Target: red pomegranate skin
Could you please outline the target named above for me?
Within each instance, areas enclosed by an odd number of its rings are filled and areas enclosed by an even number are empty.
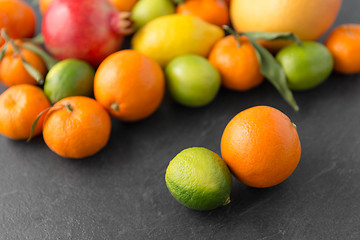
[[[86,61],[96,67],[109,55],[119,49],[123,41],[123,37],[119,30],[118,24],[119,14],[115,7],[106,0],[55,0],[49,7],[45,13],[42,22],[42,31],[46,49],[55,57],[61,60],[69,58],[74,58]]]

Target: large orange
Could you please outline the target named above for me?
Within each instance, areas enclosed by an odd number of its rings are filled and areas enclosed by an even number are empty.
[[[35,32],[36,22],[35,12],[33,10],[26,2],[19,0],[0,0],[0,29],[4,27],[11,38],[29,38],[33,36]],[[0,41],[0,47],[1,45],[1,39]]]
[[[13,85],[26,83],[31,84],[39,84],[28,72],[25,68],[21,59],[21,56],[45,77],[47,69],[45,64],[41,57],[35,53],[25,48],[21,47],[21,42],[17,40],[15,43],[19,49],[19,52],[14,51],[14,49],[10,43],[8,46],[6,52],[3,58],[0,62],[0,82],[8,86],[12,86]]]
[[[142,54],[132,50],[122,50],[107,57],[100,65],[95,75],[94,84],[94,90],[95,98],[115,117],[121,120],[130,121],[136,121],[147,117],[153,113],[159,106],[163,98],[165,85],[164,75],[161,68],[158,63]]]
[[[341,73],[348,74],[360,73],[360,24],[345,24],[337,27],[333,30],[327,39],[325,43],[326,46],[332,54],[334,61],[334,70]]]
[[[218,41],[213,48],[209,56],[209,61],[220,71],[223,86],[233,90],[239,90],[243,91],[251,89],[262,83],[264,78],[260,71],[260,67],[261,67],[254,48],[246,36],[239,37],[240,47],[237,43],[234,36],[230,35]]]
[[[276,109],[265,106],[258,106],[242,111],[229,122],[224,131],[221,141],[221,150],[222,156],[237,179],[249,186],[261,188],[274,186],[280,183],[289,177],[293,172],[297,166],[300,159],[301,151],[301,146],[297,131],[295,126],[286,115]]]
[[[238,32],[251,31],[282,32],[292,32],[299,36],[301,40],[316,40],[326,32],[335,20],[341,5],[341,0],[250,0],[232,0],[230,7],[230,14],[233,25]],[[283,44],[278,45],[276,44],[271,46],[277,48],[283,46]]]
[[[48,112],[44,121],[43,131],[43,135],[45,142],[52,151],[63,157],[70,158],[84,158],[93,155],[102,149],[108,141],[111,129],[111,122],[110,117],[100,104],[95,101],[94,99],[86,97],[69,97],[63,99],[55,104]]]
[[[11,87],[0,95],[0,134],[13,139],[26,139],[30,136],[32,124],[39,114],[40,113],[51,106],[46,96],[42,90],[34,85],[22,84]],[[39,135],[42,130],[43,116],[39,121],[33,135]]]

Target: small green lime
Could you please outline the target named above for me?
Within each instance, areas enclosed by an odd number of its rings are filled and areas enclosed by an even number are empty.
[[[91,97],[93,93],[93,85],[95,72],[93,68],[87,63],[83,61],[74,59],[68,59],[58,63],[50,69],[46,77],[44,87],[44,91],[47,96],[52,103],[58,102],[60,100],[67,97],[74,96],[87,96]]]
[[[210,102],[216,97],[221,85],[221,78],[218,71],[206,58],[196,55],[189,54],[181,56],[174,59],[166,66],[165,73],[168,85],[169,92],[176,101],[184,105],[194,107],[204,106]]]
[[[281,64],[284,70],[288,80],[288,84],[290,89],[297,90],[305,90],[313,88],[317,86],[327,79],[331,73],[333,68],[333,59],[331,54],[327,48],[323,44],[316,42],[306,41],[301,45],[293,44],[286,47],[279,51],[276,57],[277,61]]]
[[[175,13],[175,7],[174,3],[170,0],[139,0],[135,5],[132,10],[132,16],[131,18],[134,22],[134,27],[135,29],[139,29],[152,20],[161,16],[168,15],[174,13]]]
[[[205,148],[196,147],[186,149],[179,153],[170,163],[167,169],[165,178],[167,187],[174,198],[179,202],[189,208],[196,210],[211,210],[221,206],[227,205],[230,201],[230,197],[232,178],[229,169],[223,160],[215,153]]]

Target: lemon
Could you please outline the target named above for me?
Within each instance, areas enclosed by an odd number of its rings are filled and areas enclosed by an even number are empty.
[[[148,23],[135,34],[132,40],[132,45],[133,49],[140,52],[157,61],[163,67],[174,58],[186,54],[197,54],[206,58],[215,42],[224,36],[224,32],[220,27],[208,23],[194,16],[175,14],[171,14],[154,19]]]
[[[205,148],[196,147],[186,149],[179,153],[170,163],[167,169],[165,178],[167,187],[174,198],[179,202],[189,208],[196,210],[211,210],[221,206],[227,205],[230,201],[230,197],[232,178],[229,170],[225,162],[215,153]]]

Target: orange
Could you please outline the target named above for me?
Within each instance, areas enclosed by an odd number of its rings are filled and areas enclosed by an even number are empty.
[[[254,31],[277,32],[294,32],[301,40],[308,41],[313,41],[319,38],[328,30],[335,20],[341,5],[341,0],[255,0],[232,0],[230,7],[230,15],[233,25],[238,32]],[[279,50],[286,42],[282,41],[269,44],[266,45],[273,50]]]
[[[115,5],[118,10],[124,12],[122,11],[129,12],[130,12],[134,6],[137,2],[139,0],[108,0],[111,2]]]
[[[22,47],[20,41],[15,41],[15,43],[20,50],[20,52],[16,52],[11,44],[8,45],[6,52],[3,58],[0,62],[0,82],[4,84],[9,86],[26,83],[31,84],[39,84],[28,72],[25,68],[21,60],[21,56],[37,70],[44,76],[46,75],[47,69],[45,64],[41,57],[35,53],[29,50]]]
[[[93,155],[102,149],[107,143],[110,135],[111,127],[111,122],[110,117],[100,104],[93,99],[86,97],[69,97],[63,99],[55,104],[48,112],[44,121],[43,134],[44,140],[50,149],[59,155],[66,158],[84,158]]]
[[[43,91],[39,88],[35,86],[26,84],[12,86],[0,95],[0,134],[12,139],[26,139],[30,136],[32,124],[40,113],[50,107],[50,104]],[[39,135],[42,130],[42,123],[45,118],[41,117],[35,130],[33,135]]]
[[[299,162],[301,153],[301,146],[297,131],[295,126],[286,115],[274,108],[265,106],[257,106],[243,111],[238,114],[229,122],[224,131],[221,141],[221,152],[223,158],[237,179],[249,186],[260,188],[270,187],[278,184],[282,182],[290,176],[296,168]]]
[[[218,41],[213,48],[209,56],[209,60],[220,72],[222,80],[222,85],[233,90],[240,90],[244,91],[253,88],[261,83],[264,78],[260,71],[260,65],[254,48],[247,38],[248,37],[243,36],[239,38],[241,44],[239,48],[234,36],[230,35]]]
[[[360,24],[345,24],[340,26],[339,26],[333,30],[327,39],[325,43],[326,46],[332,54],[334,59],[334,70],[341,73],[350,74],[356,73],[360,72]]]
[[[31,38],[35,34],[36,22],[35,12],[33,10],[26,2],[19,0],[0,0],[0,29],[5,28],[7,32],[11,38]],[[0,47],[2,44],[2,40],[0,40]]]
[[[187,0],[185,3],[177,5],[177,13],[187,15],[193,15],[198,17],[207,22],[220,26],[229,24],[229,14],[228,7],[223,0]]]
[[[158,63],[142,54],[132,50],[122,50],[107,57],[100,65],[95,75],[94,84],[94,90],[95,98],[115,117],[121,120],[130,121],[136,121],[147,117],[153,113],[159,106],[163,98],[165,85],[164,75],[161,68]]]
[[[231,0],[224,0],[224,2],[228,5],[226,6],[230,6],[230,4]]]

